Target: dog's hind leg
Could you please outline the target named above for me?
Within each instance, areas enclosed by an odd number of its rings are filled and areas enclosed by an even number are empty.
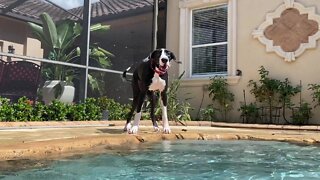
[[[147,94],[150,101],[150,116],[152,121],[153,127],[155,131],[159,131],[159,128],[156,121],[155,116],[156,99],[156,94],[155,96],[154,91],[148,91],[148,93]]]
[[[167,112],[167,95],[166,91],[162,91],[161,94],[161,98],[162,114],[163,128],[163,132],[166,134],[170,134],[171,132],[171,128],[170,130],[169,124]]]
[[[146,94],[146,91],[140,92],[142,91],[140,91],[137,101],[136,111],[136,115],[135,113],[133,124],[130,130],[127,131],[131,134],[137,134],[139,128],[139,124],[141,119],[142,113],[141,114],[142,105],[143,105]]]
[[[124,128],[124,131],[130,131],[130,130],[132,127],[131,123],[131,119],[138,104],[139,94],[140,93],[139,88],[137,84],[138,83],[134,83],[132,84],[133,94],[133,99],[130,112],[127,115],[126,119],[127,121]]]

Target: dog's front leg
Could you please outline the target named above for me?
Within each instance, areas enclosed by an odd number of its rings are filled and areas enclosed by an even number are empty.
[[[163,128],[163,132],[166,134],[170,134],[171,132],[171,130],[169,124],[167,112],[167,95],[166,91],[162,91],[164,92],[161,92],[161,96],[162,114]]]
[[[138,99],[138,103],[136,109],[136,113],[134,117],[133,125],[132,126],[128,132],[128,133],[133,134],[137,134],[138,132],[140,120],[142,115],[141,111],[142,107],[146,94],[145,92],[140,92]]]
[[[156,100],[156,96],[154,92],[155,91],[148,91],[148,93],[147,94],[150,101],[150,115],[152,122],[154,130],[154,131],[158,132],[159,130],[159,128],[156,121],[155,114]]]

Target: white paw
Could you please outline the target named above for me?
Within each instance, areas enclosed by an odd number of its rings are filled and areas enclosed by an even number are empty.
[[[131,123],[129,123],[125,125],[124,130],[125,131],[130,131],[130,130],[132,127]]]
[[[139,127],[137,126],[133,126],[129,131],[128,129],[128,133],[131,134],[137,134],[138,132]]]
[[[155,126],[153,127],[154,131],[155,132],[159,132],[160,130],[160,128]]]
[[[170,134],[171,132],[171,131],[170,127],[164,127],[163,129],[163,133],[166,134]]]

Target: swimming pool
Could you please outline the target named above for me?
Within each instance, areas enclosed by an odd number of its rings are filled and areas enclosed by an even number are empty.
[[[243,179],[316,179],[320,178],[320,147],[316,146],[306,146],[287,143],[283,142],[263,141],[163,141],[161,143],[132,150],[94,155],[85,156],[80,158],[56,161],[45,167],[13,172],[0,172],[0,179],[26,179],[31,180],[44,179],[48,180],[53,179],[149,179]]]

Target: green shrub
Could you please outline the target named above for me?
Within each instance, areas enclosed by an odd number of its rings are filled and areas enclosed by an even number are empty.
[[[226,79],[219,77],[213,77],[215,78],[211,78],[211,83],[210,83],[208,88],[209,92],[209,96],[210,96],[213,102],[217,102],[220,105],[219,110],[221,113],[223,117],[223,120],[226,121],[227,119],[227,112],[231,110],[232,110],[232,103],[234,100],[234,94],[229,91],[227,81]]]
[[[309,88],[307,88],[313,92],[311,94],[313,102],[315,102],[316,103],[314,107],[316,107],[320,105],[320,85],[318,84],[309,84]]]
[[[294,108],[292,110],[293,114],[292,115],[292,123],[296,125],[301,125],[308,124],[308,120],[312,117],[311,108],[309,103],[303,102],[300,107]]]
[[[29,100],[25,97],[21,97],[23,98],[19,98],[17,103],[14,103],[12,106],[14,110],[13,119],[11,120],[16,121],[25,121],[33,119],[33,106],[31,104],[30,100]]]
[[[242,117],[244,122],[251,123],[256,123],[258,119],[260,119],[259,107],[254,103],[249,103],[251,104],[242,104],[238,110],[241,112],[241,117]]]
[[[70,106],[63,103],[57,100],[53,100],[47,107],[46,116],[46,120],[59,121],[63,121],[67,119],[67,116],[69,112],[69,108]]]
[[[93,98],[87,98],[85,101],[84,105],[85,107],[85,111],[86,117],[85,115],[85,120],[97,120],[101,119],[102,115],[102,112],[99,105],[98,104],[98,100]]]
[[[85,104],[81,103],[82,104],[75,104],[71,106],[70,107],[68,115],[68,119],[72,121],[75,121],[86,120],[86,109]]]
[[[211,105],[209,105],[204,109],[202,109],[200,110],[201,114],[201,118],[199,119],[207,121],[212,121],[216,120],[216,117],[217,109],[213,107],[212,103]]]
[[[109,119],[112,120],[122,120],[126,119],[127,114],[130,112],[130,105],[124,104],[126,105],[122,105],[114,100],[106,97],[100,97],[99,99],[98,97],[97,103],[101,110],[107,110],[109,113]]]
[[[38,102],[37,101],[33,108],[33,115],[31,119],[29,120],[34,121],[44,121],[45,119],[45,115],[47,110],[47,106],[42,103]]]
[[[14,116],[14,109],[12,105],[10,104],[10,100],[5,98],[1,98],[0,96],[0,121],[13,121],[15,119]]]

